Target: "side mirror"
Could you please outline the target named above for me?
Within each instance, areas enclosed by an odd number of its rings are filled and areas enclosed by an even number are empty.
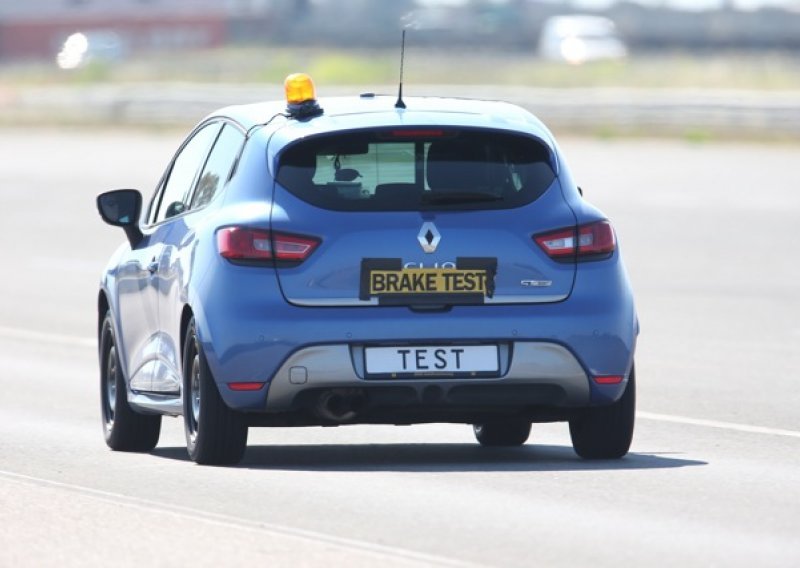
[[[136,247],[141,241],[143,237],[138,225],[139,218],[142,206],[142,196],[138,191],[131,189],[121,189],[103,193],[98,196],[96,201],[98,210],[103,221],[113,226],[118,226],[124,229],[132,248]]]
[[[584,194],[583,189],[579,186],[577,186],[577,189],[580,195],[583,196]]]

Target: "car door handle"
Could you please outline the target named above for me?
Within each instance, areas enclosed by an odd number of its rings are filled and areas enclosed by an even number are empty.
[[[152,261],[147,267],[147,269],[150,274],[154,274],[158,269],[159,265],[157,261]]]

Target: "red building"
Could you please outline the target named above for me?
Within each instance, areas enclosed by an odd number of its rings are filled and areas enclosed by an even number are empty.
[[[13,59],[51,58],[57,53],[66,38],[75,32],[88,33],[116,34],[126,50],[177,49],[218,46],[225,42],[230,3],[211,0],[27,0],[0,4],[0,59]]]

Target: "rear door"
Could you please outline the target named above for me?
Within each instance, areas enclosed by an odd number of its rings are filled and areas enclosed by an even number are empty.
[[[149,391],[155,374],[159,340],[158,333],[157,310],[158,302],[156,268],[163,246],[159,239],[160,234],[146,234],[139,245],[127,253],[124,261],[120,263],[117,279],[118,307],[121,331],[120,342],[124,349],[127,369],[131,389],[137,391]]]
[[[374,130],[324,135],[298,142],[284,150],[279,159],[272,220],[273,241],[297,236],[319,238],[320,244],[303,263],[279,265],[278,276],[286,301],[304,306],[509,304],[560,302],[570,294],[575,272],[574,258],[556,262],[546,256],[534,242],[533,235],[574,225],[574,216],[562,196],[548,147],[537,139],[521,134],[481,129],[432,129],[428,127]]]
[[[174,284],[171,272],[171,250],[173,246],[169,241],[175,238],[174,223],[184,215],[188,208],[188,195],[208,154],[209,148],[218,134],[221,124],[214,123],[203,126],[190,135],[181,147],[169,167],[151,204],[142,250],[137,252],[145,269],[140,269],[137,284],[139,292],[124,301],[129,320],[142,322],[136,329],[142,338],[139,346],[134,348],[132,363],[133,367],[142,361],[142,371],[132,374],[131,388],[141,391],[168,393],[177,393],[181,384],[168,364],[174,358],[171,338],[164,333],[163,318],[165,292]]]

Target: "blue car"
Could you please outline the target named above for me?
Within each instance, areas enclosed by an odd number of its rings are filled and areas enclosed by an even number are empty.
[[[224,108],[204,119],[179,147],[148,203],[137,190],[114,190],[97,196],[98,211],[107,223],[124,228],[128,240],[114,253],[103,273],[97,301],[102,417],[106,442],[115,451],[150,451],[158,442],[162,415],[183,416],[188,453],[199,464],[232,464],[243,459],[249,427],[372,424],[460,423],[472,425],[478,442],[485,446],[518,446],[526,443],[532,423],[567,421],[576,454],[587,459],[616,459],[626,455],[632,439],[635,410],[634,354],[639,321],[613,228],[605,216],[582,197],[551,133],[537,118],[519,107],[499,102],[419,97],[404,100],[370,94],[317,101],[310,77],[298,74],[286,79],[287,100]]]

